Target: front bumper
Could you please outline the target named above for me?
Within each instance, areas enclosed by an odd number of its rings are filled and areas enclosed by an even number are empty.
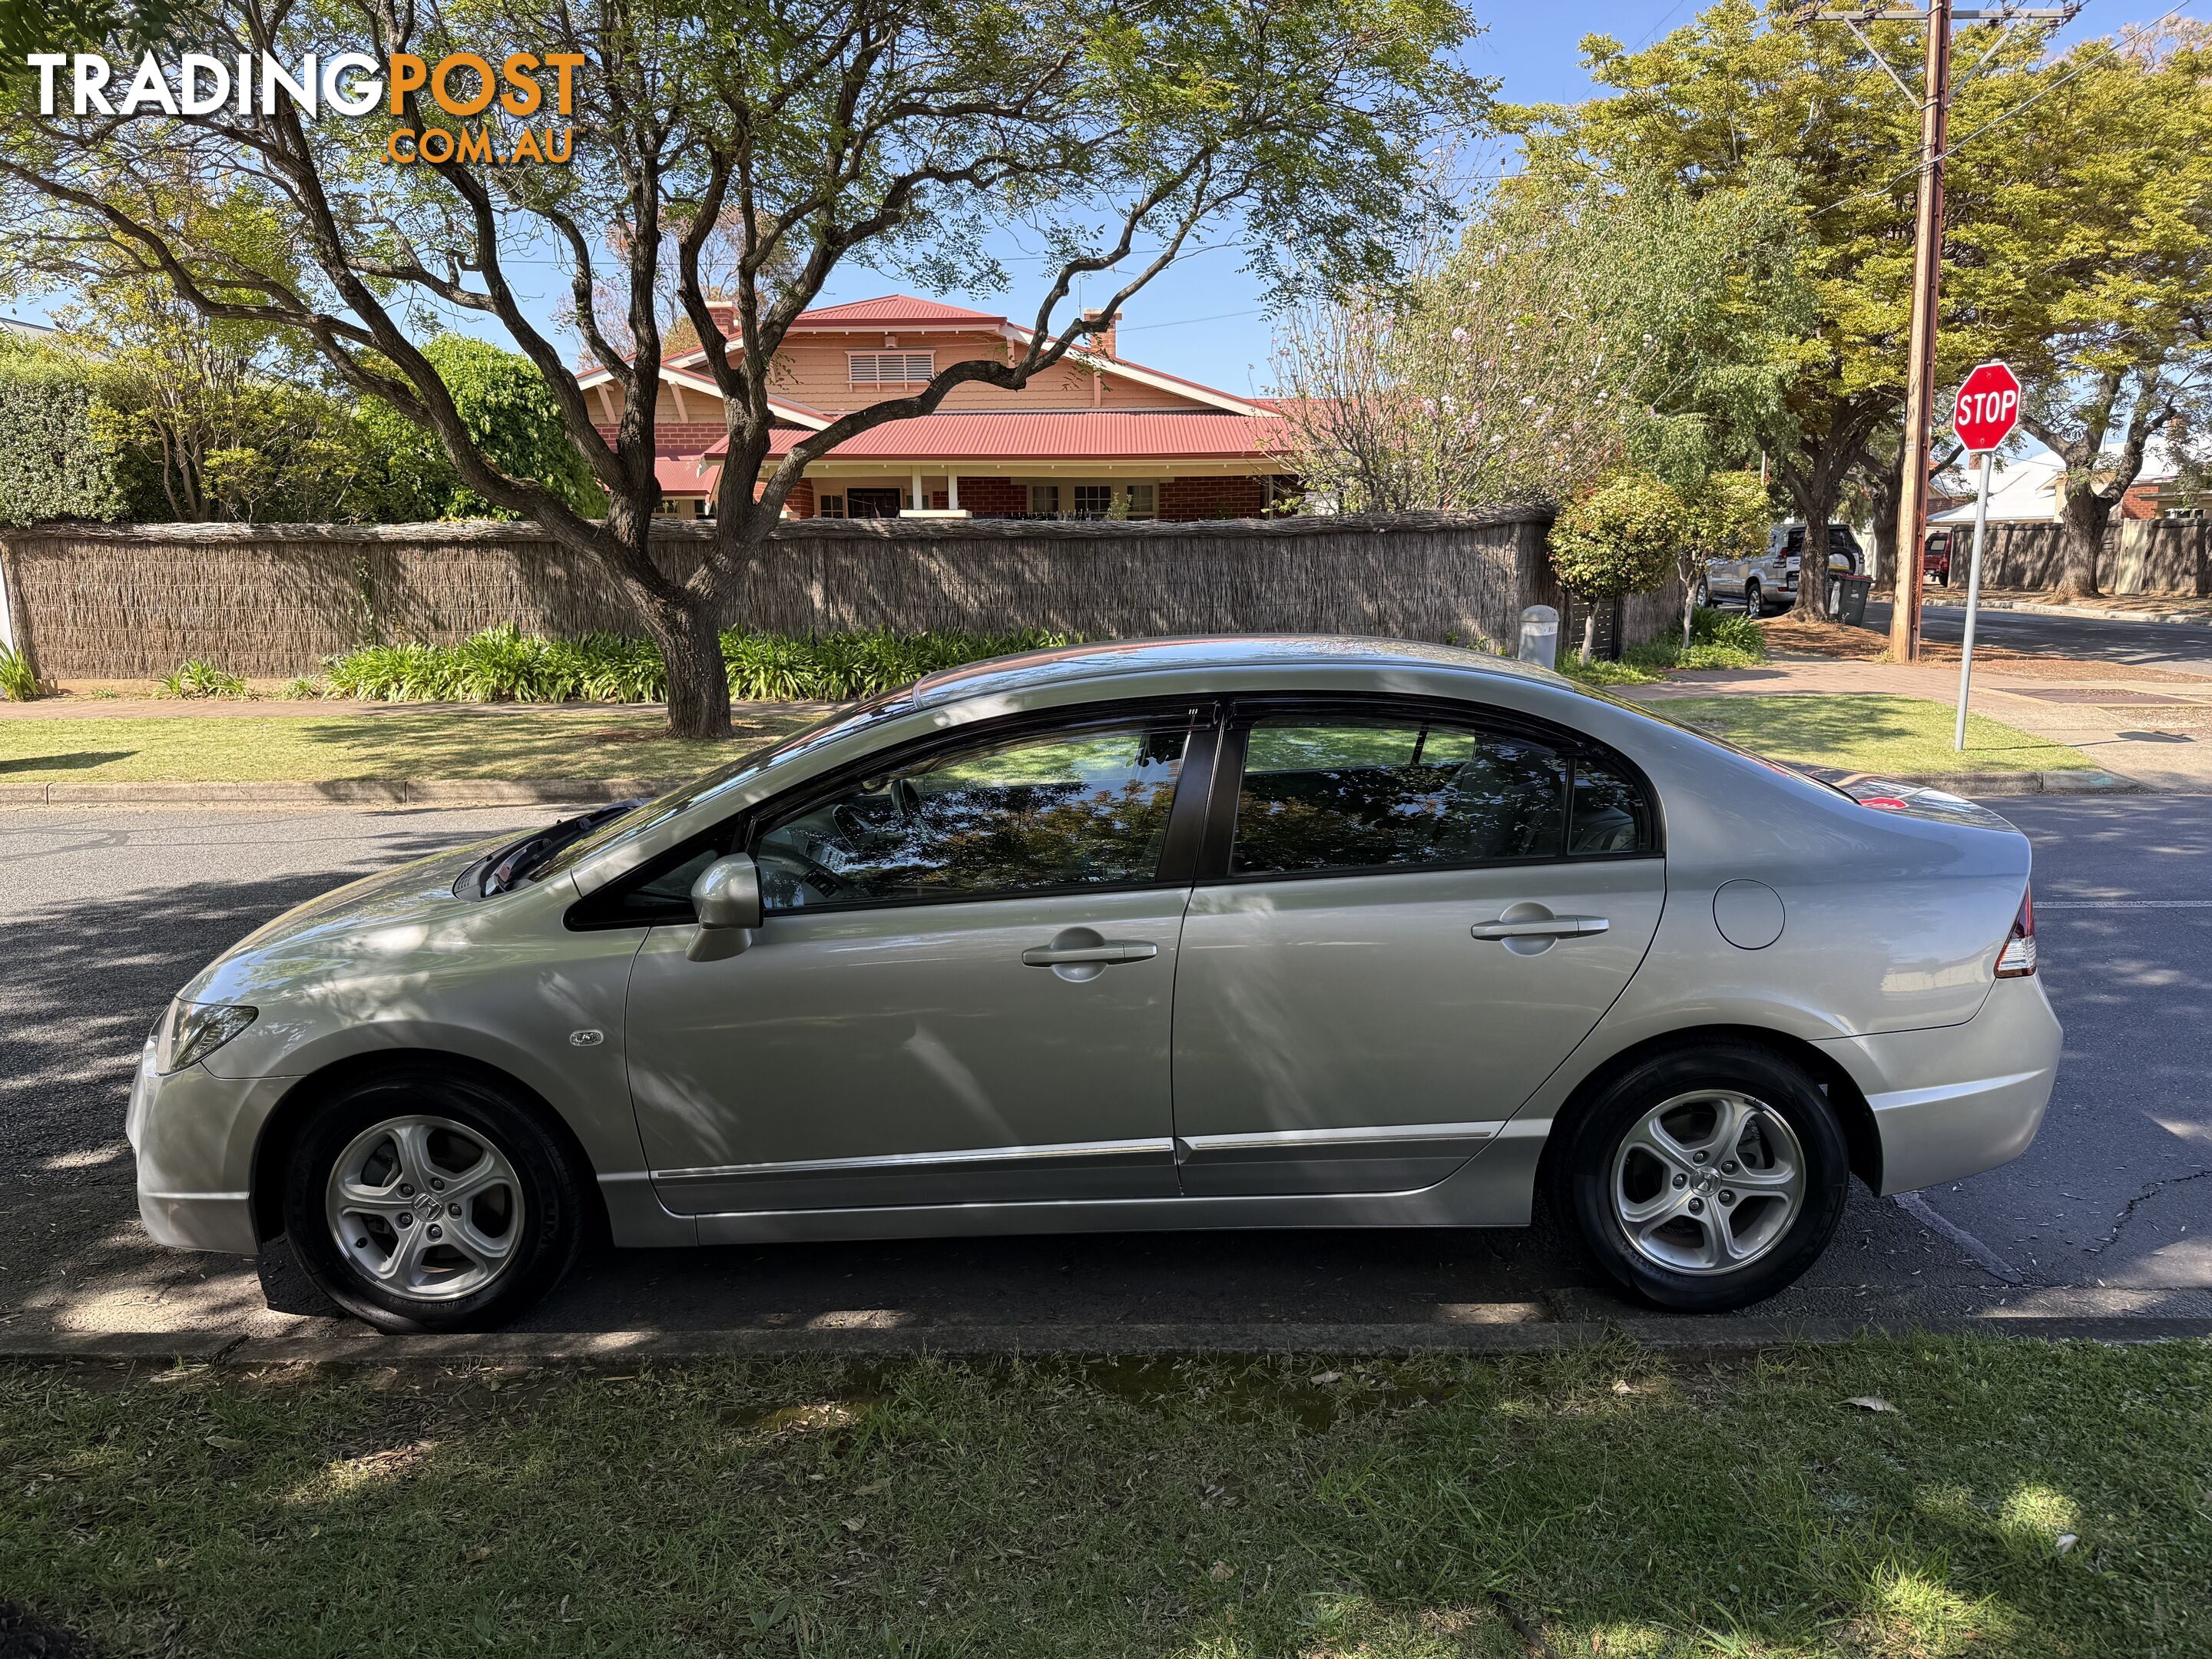
[[[254,1255],[259,1249],[250,1194],[253,1152],[260,1130],[291,1079],[225,1079],[197,1065],[164,1077],[155,1070],[153,1042],[149,1041],[134,1079],[125,1127],[136,1158],[141,1220],[156,1242],[171,1247]]]
[[[2054,1085],[2063,1034],[2037,976],[1998,981],[1976,1018],[1960,1025],[1823,1042],[1819,1045],[1850,1073],[1873,1110],[1881,1156],[1881,1192],[1886,1195],[1966,1178],[2009,1162],[2027,1151],[2039,1127]]]

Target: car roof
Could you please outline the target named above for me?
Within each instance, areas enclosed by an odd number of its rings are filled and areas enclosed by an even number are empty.
[[[920,708],[964,698],[1005,694],[1048,682],[1057,685],[1138,677],[1203,681],[1209,674],[1236,670],[1439,668],[1555,687],[1571,684],[1552,671],[1465,647],[1403,639],[1288,634],[1194,636],[1072,644],[969,664],[925,677],[911,688],[912,706]]]

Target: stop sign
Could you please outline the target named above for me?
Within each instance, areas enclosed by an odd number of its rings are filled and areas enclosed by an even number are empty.
[[[1954,415],[1954,431],[1968,452],[1995,450],[2012,431],[2018,420],[2021,387],[2012,370],[2000,361],[1978,366],[1966,376],[1958,396]]]

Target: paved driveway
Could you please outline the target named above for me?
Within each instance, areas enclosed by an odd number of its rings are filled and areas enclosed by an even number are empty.
[[[526,811],[0,811],[0,1332],[19,1341],[43,1332],[276,1334],[328,1328],[295,1270],[155,1250],[139,1232],[120,1122],[129,1075],[145,1031],[167,997],[210,955],[271,915],[353,874],[544,817]],[[2211,1316],[2212,1120],[2203,1084],[2209,1039],[2203,1018],[2212,946],[2212,798],[1998,802],[2038,838],[2048,981],[2069,1027],[2067,1067],[2045,1134],[2020,1164],[1903,1207],[1856,1192],[1837,1243],[1808,1280],[1758,1312],[1790,1318],[1933,1316],[1988,1310]],[[1586,1267],[1539,1234],[1410,1231],[1279,1235],[1205,1234],[773,1247],[618,1254],[592,1261],[528,1321],[540,1331],[1085,1326],[1276,1327],[1283,1333],[1347,1323],[1448,1328],[1619,1310]]]

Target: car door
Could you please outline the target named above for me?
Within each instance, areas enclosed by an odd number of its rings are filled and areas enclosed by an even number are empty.
[[[762,809],[739,832],[759,867],[765,917],[750,947],[723,961],[688,960],[693,925],[655,925],[636,957],[629,990],[627,1043],[639,1127],[661,1200],[681,1213],[1165,1195],[1174,1194],[1169,1067],[1172,986],[1214,732],[1183,710],[1073,718],[939,742]],[[659,878],[670,887],[725,849],[708,847]],[[1196,792],[1179,820],[1175,800],[1187,771]]]
[[[1622,757],[1570,735],[1465,709],[1348,705],[1280,708],[1237,718],[1226,733],[1205,862],[1185,925],[1176,994],[1175,1115],[1182,1190],[1194,1194],[1404,1191],[1434,1184],[1481,1148],[1591,1029],[1627,983],[1650,947],[1665,894],[1657,815],[1647,786]]]

